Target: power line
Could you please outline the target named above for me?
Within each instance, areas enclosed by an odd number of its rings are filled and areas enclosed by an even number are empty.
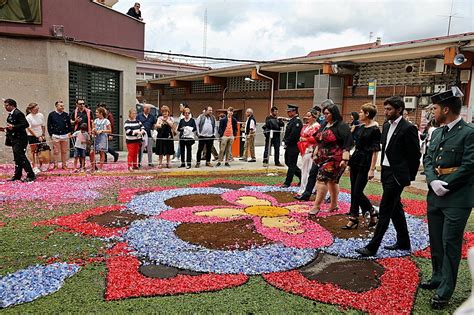
[[[325,64],[322,62],[302,62],[280,61],[279,60],[273,61],[262,60],[244,59],[228,58],[220,57],[211,57],[195,55],[186,54],[182,54],[167,52],[140,49],[113,45],[97,43],[88,41],[81,40],[77,40],[73,38],[65,38],[64,40],[67,42],[79,43],[94,46],[111,48],[129,51],[157,54],[172,56],[189,58],[198,59],[221,61],[236,62],[245,63],[268,64],[303,65],[314,65]]]

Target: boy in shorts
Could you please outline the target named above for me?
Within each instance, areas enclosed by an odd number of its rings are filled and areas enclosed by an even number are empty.
[[[80,125],[80,129],[73,133],[71,137],[75,138],[74,147],[74,168],[76,173],[81,170],[85,171],[85,164],[86,150],[87,146],[90,141],[90,137],[87,131],[88,127],[86,123]],[[81,165],[78,169],[77,166],[78,160]]]

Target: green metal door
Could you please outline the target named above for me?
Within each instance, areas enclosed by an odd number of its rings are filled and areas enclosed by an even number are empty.
[[[114,122],[112,129],[114,134],[121,134],[122,128],[119,127],[120,107],[120,72],[107,69],[69,62],[69,101],[71,114],[75,109],[75,103],[77,98],[84,99],[95,115],[95,109],[97,104],[102,102],[106,104],[108,109],[112,114],[114,118]],[[118,151],[120,143],[119,137],[114,137],[112,141],[108,141],[110,146]]]

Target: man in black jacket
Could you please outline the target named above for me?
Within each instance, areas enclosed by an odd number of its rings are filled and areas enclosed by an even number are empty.
[[[290,119],[287,125],[284,136],[283,140],[285,145],[285,163],[288,167],[288,169],[285,181],[282,186],[282,187],[286,188],[290,186],[295,175],[301,180],[301,171],[297,165],[298,155],[299,157],[299,151],[297,145],[300,135],[303,124],[298,116],[298,105],[287,104],[287,114]]]
[[[265,141],[264,153],[263,158],[263,165],[268,166],[269,159],[268,156],[272,146],[274,149],[274,154],[275,166],[283,166],[280,162],[279,157],[280,151],[281,139],[280,132],[281,134],[281,129],[284,125],[283,119],[278,117],[278,107],[272,107],[270,115],[266,117],[264,126],[262,127],[264,131]]]
[[[405,105],[403,101],[400,97],[392,97],[385,100],[384,105],[384,110],[387,121],[383,126],[382,139],[382,165],[381,180],[383,188],[383,193],[380,206],[379,220],[373,237],[369,244],[362,248],[355,250],[363,256],[375,256],[391,220],[397,233],[397,239],[396,243],[385,247],[385,249],[392,250],[411,250],[411,245],[406,220],[400,197],[405,186],[409,186],[411,181],[414,180],[418,170],[421,155],[417,128],[402,117],[402,115]]]
[[[5,127],[0,127],[0,131],[6,131],[6,140],[5,145],[13,147],[12,148],[15,164],[15,171],[14,175],[9,181],[14,181],[21,180],[23,169],[27,174],[25,181],[31,182],[35,180],[36,178],[29,161],[26,157],[26,151],[28,140],[26,130],[29,126],[25,116],[17,107],[16,101],[12,99],[4,99],[4,106],[7,112],[8,112],[7,123]]]

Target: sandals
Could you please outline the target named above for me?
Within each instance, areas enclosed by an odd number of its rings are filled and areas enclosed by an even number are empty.
[[[338,206],[328,209],[328,212],[334,212],[339,210],[339,207]]]
[[[357,229],[359,224],[359,222],[358,218],[349,217],[349,221],[345,226],[341,227],[341,229],[346,230]]]
[[[320,209],[316,208],[311,208],[308,214],[310,218],[311,217],[315,217],[320,211]]]

